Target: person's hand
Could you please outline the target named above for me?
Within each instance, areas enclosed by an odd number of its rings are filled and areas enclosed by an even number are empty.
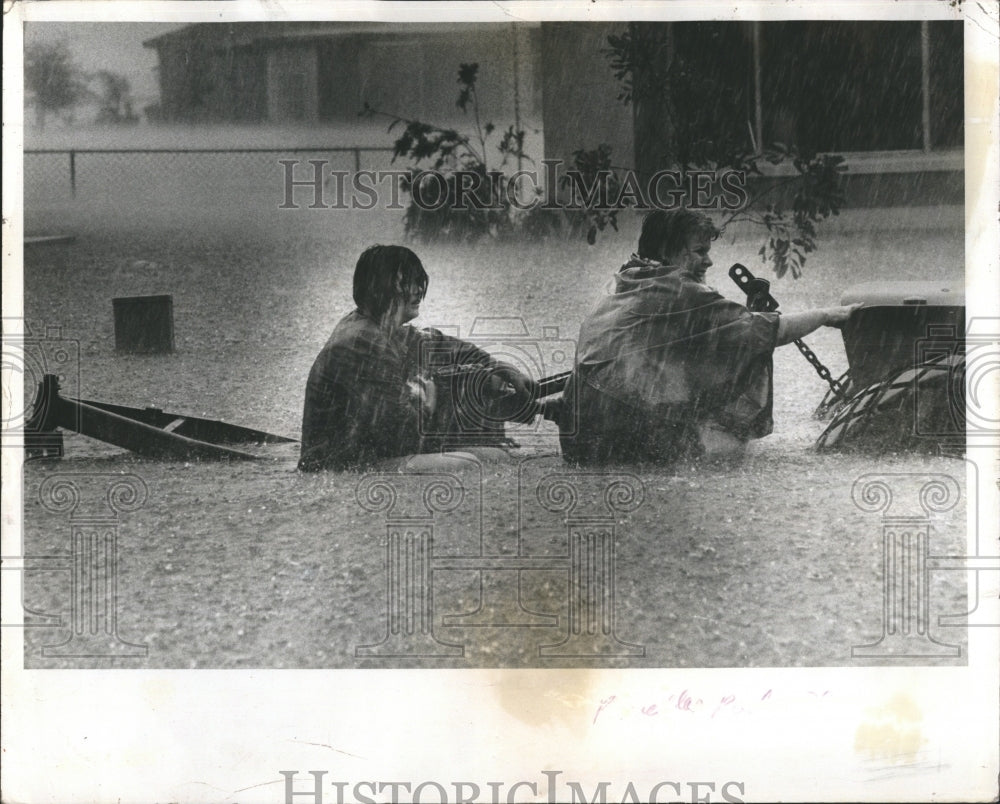
[[[537,401],[539,387],[536,381],[509,365],[500,364],[494,370],[490,379],[491,383],[495,383],[494,389],[502,394],[491,403],[491,414],[501,419],[524,423],[531,422],[540,411]]]
[[[432,379],[422,376],[418,376],[407,383],[411,391],[429,416],[433,413],[436,407],[436,387],[435,383]]]
[[[496,369],[495,375],[500,377],[512,386],[516,394],[523,399],[532,399],[537,398],[539,391],[538,382],[509,365],[501,364]]]
[[[828,308],[827,307],[825,325],[838,328],[842,328],[848,320],[853,312],[863,306],[863,302],[858,302],[853,304]]]

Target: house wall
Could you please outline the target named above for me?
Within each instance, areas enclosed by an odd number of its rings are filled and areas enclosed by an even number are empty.
[[[358,90],[361,80],[359,61],[363,42],[355,37],[336,37],[320,42],[317,46],[317,106],[319,119],[326,121],[356,121],[361,107]]]
[[[293,43],[268,49],[266,54],[267,120],[274,122],[312,122],[318,119],[319,111],[317,83],[318,51],[315,43]]]
[[[200,38],[167,43],[159,46],[160,116],[165,121],[257,121],[265,118],[267,93],[264,78],[264,52],[252,45],[219,47]]]
[[[267,112],[268,91],[264,79],[266,67],[265,55],[257,46],[250,46],[233,48],[223,52],[214,54],[216,66],[212,73],[219,77],[218,92],[218,107],[222,112],[224,119],[239,121],[260,121],[264,119]]]
[[[540,71],[546,159],[561,159],[571,166],[574,150],[590,150],[605,142],[612,147],[613,164],[631,167],[634,159],[634,132],[631,109],[618,100],[620,85],[614,77],[607,58],[600,52],[607,47],[607,36],[625,30],[622,23],[543,23],[541,27],[540,58]]]
[[[318,94],[321,119],[353,121],[365,104],[388,113],[445,125],[466,126],[474,122],[471,106],[465,114],[455,105],[459,90],[457,80],[460,64],[478,63],[476,88],[482,125],[491,122],[499,129],[514,123],[516,105],[524,124],[541,125],[540,90],[537,80],[539,39],[539,27],[497,25],[470,32],[417,32],[410,34],[398,29],[390,34],[346,36],[329,39],[320,45]]]
[[[515,122],[515,108],[524,127],[541,126],[541,87],[538,79],[540,30],[537,24],[500,24],[469,26],[396,25],[355,31],[350,25],[295,24],[269,25],[247,23],[236,25],[195,25],[147,44],[159,53],[162,117],[166,120],[222,120],[267,119],[275,122],[329,120],[355,123],[365,102],[390,113],[444,125],[467,126],[474,123],[471,107],[465,115],[456,105],[459,65],[478,62],[477,91],[482,125],[491,122],[500,130]]]
[[[165,121],[171,121],[182,119],[185,112],[186,102],[185,94],[182,89],[186,64],[182,51],[176,48],[160,47],[158,51],[158,73],[160,89],[159,112],[161,119]]]

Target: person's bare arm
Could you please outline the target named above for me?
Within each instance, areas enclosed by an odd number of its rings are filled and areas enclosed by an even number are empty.
[[[792,342],[809,334],[823,326],[842,327],[852,312],[862,306],[861,302],[850,305],[816,309],[797,313],[792,313],[780,316],[779,321],[776,345],[781,346]]]

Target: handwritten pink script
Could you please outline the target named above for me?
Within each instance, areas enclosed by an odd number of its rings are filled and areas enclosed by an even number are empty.
[[[620,716],[628,717],[637,713],[650,718],[678,713],[706,716],[713,719],[720,715],[731,715],[748,714],[776,700],[795,698],[816,701],[829,700],[832,694],[830,690],[811,691],[781,694],[770,688],[758,696],[744,694],[740,699],[736,694],[731,693],[716,697],[703,698],[686,689],[676,694],[670,694],[661,700],[646,702],[638,705],[627,703],[614,694],[601,698],[595,709],[591,724],[596,724],[603,713],[612,709]]]

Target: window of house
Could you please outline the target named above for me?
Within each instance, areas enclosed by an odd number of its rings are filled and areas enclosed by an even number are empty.
[[[739,143],[750,149],[777,142],[816,152],[922,150],[963,146],[963,34],[961,21],[904,22],[791,21],[756,23],[675,23],[673,34],[675,52],[684,72],[674,96],[679,122],[692,138]]]

